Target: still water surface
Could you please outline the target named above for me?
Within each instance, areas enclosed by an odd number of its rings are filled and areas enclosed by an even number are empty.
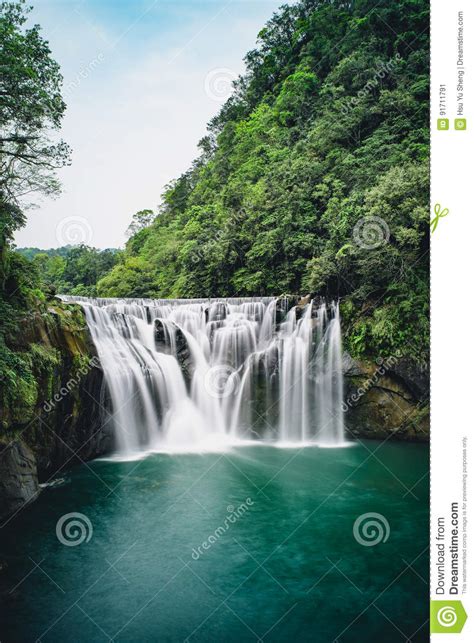
[[[242,446],[226,453],[175,455],[157,454],[138,461],[123,462],[100,460],[76,468],[43,492],[38,502],[18,515],[0,531],[2,571],[1,576],[2,608],[1,641],[88,642],[114,641],[127,642],[288,641],[428,641],[428,580],[429,450],[423,445],[368,441],[346,448],[324,449],[318,448],[282,449],[269,446]],[[353,526],[359,515],[378,512],[386,520],[379,534],[387,539],[374,546],[364,546],[354,537]],[[77,511],[89,520],[78,546],[63,545],[55,532],[59,518]]]

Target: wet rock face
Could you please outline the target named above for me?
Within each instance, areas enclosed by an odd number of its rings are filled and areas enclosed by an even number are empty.
[[[15,350],[27,350],[31,344],[42,347],[44,351],[55,355],[54,361],[35,370],[35,388],[30,400],[21,409],[4,406],[0,414],[2,425],[0,436],[0,514],[7,515],[15,512],[22,505],[36,498],[38,494],[38,483],[53,479],[64,469],[112,451],[113,445],[112,427],[110,422],[103,425],[105,398],[102,370],[82,312],[78,307],[60,306],[61,310],[50,309],[47,315],[33,315],[25,323],[19,335]],[[74,323],[68,324],[71,315],[76,318]]]
[[[295,296],[282,296],[277,299],[275,313],[275,319],[277,327],[283,322],[289,310],[294,306],[298,305],[298,298]]]
[[[62,384],[54,396],[43,405],[40,415],[25,432],[26,439],[32,447],[37,461],[40,481],[50,480],[62,467],[69,467],[79,462],[83,462],[112,451],[113,447],[113,433],[111,421],[104,425],[107,403],[103,388],[103,374],[98,362],[93,360],[84,371],[79,371],[66,369],[62,378]]]
[[[416,366],[412,361],[407,358],[401,358],[391,367],[389,369],[390,374],[394,377],[404,382],[412,394],[416,398],[426,398],[429,394],[429,370],[428,366],[422,369]]]
[[[398,440],[425,442],[429,440],[429,384],[428,371],[419,367],[405,358],[397,359],[393,357],[379,363],[353,360],[347,353],[343,355],[344,383],[344,421],[347,433],[355,437],[385,439],[392,436]]]
[[[27,503],[35,499],[39,493],[37,469],[35,457],[32,451],[21,439],[6,445],[1,445],[0,462],[0,519],[18,511]]]
[[[154,322],[154,331],[155,343],[158,351],[170,354],[174,354],[179,364],[188,389],[190,388],[194,371],[194,364],[187,341],[181,329],[172,321],[163,322],[163,320],[157,318]]]

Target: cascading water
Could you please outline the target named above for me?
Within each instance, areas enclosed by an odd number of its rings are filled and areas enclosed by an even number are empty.
[[[344,443],[342,396],[341,336],[338,304],[313,301],[288,309],[288,300],[279,298],[199,300],[97,299],[63,296],[65,300],[79,302],[82,306],[102,364],[118,452],[126,456],[153,450],[199,451],[220,449],[238,440],[261,438],[274,441],[281,445],[315,443],[324,446],[338,446]]]

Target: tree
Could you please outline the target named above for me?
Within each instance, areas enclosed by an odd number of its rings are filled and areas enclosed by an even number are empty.
[[[97,282],[115,266],[121,257],[121,252],[115,249],[106,249],[102,250],[90,247],[83,244],[76,246],[67,246],[46,250],[40,250],[36,248],[20,248],[11,254],[20,255],[29,259],[38,276],[39,286],[51,292],[52,288],[56,293],[92,296],[96,296],[97,292],[96,287]]]
[[[18,2],[1,2],[0,7],[0,67],[2,71],[0,78],[0,246],[11,240],[13,232],[26,223],[21,211],[31,193],[36,192],[51,195],[59,192],[59,185],[54,171],[69,162],[70,149],[63,141],[53,141],[51,133],[59,129],[66,106],[61,96],[62,77],[57,62],[52,59],[48,43],[41,37],[39,25],[24,29],[29,9],[22,0]]]
[[[154,211],[149,209],[145,209],[137,212],[133,215],[132,220],[126,231],[127,236],[130,237],[134,235],[143,229],[149,226],[153,221],[155,217]]]

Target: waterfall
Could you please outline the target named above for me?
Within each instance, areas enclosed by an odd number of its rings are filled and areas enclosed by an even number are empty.
[[[148,299],[97,299],[63,296],[63,300],[81,303],[104,371],[109,421],[113,422],[117,450],[121,455],[129,456],[155,450],[180,451],[220,450],[235,442],[252,439],[268,440],[282,446],[312,444],[323,446],[336,446],[344,444],[341,334],[338,304],[312,301],[291,307],[285,297],[172,300]]]

